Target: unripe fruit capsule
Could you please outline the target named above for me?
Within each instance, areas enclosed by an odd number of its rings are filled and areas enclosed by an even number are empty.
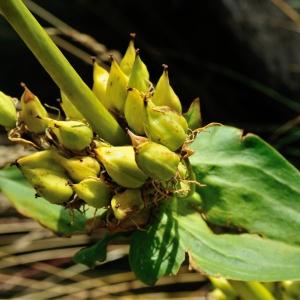
[[[111,206],[115,217],[120,221],[121,221],[127,218],[131,215],[143,209],[145,205],[144,206],[144,202],[142,198],[141,191],[138,189],[128,189],[121,193],[114,195],[111,201]]]
[[[180,159],[179,155],[173,152],[166,147],[160,144],[153,142],[148,139],[141,137],[136,136],[131,133],[130,132],[130,136],[132,140],[135,151],[137,164],[141,170],[155,180],[166,181],[172,178],[176,173]]]
[[[114,182],[122,186],[128,188],[137,188],[142,186],[146,182],[147,177],[138,167],[135,160],[135,155],[134,150],[132,146],[125,146],[113,147],[101,146],[97,148],[96,147],[95,151],[97,158],[104,166],[107,172]]]
[[[146,118],[145,122],[144,127],[146,134],[150,139],[167,147],[171,150],[175,151],[182,146],[186,139],[187,135],[186,133],[188,128],[187,122],[183,116],[166,106],[156,106],[149,98],[146,102]]]
[[[85,179],[78,183],[73,185],[73,188],[79,198],[81,199],[89,205],[96,208],[101,208],[106,207],[110,204],[110,200],[112,196],[112,193],[110,189],[106,183],[100,178],[91,177]]]
[[[19,159],[17,162],[18,167],[19,167],[26,178],[29,182],[37,191],[39,195],[43,197],[50,202],[56,204],[62,204],[66,202],[72,197],[73,191],[69,184],[69,180],[65,173],[64,169],[59,165],[54,162],[51,151],[45,150],[27,156]]]
[[[88,156],[76,157],[67,158],[53,151],[53,157],[56,162],[64,168],[70,177],[73,181],[74,182],[79,182],[86,178],[91,176],[93,177],[97,177],[100,172],[100,165],[97,160],[93,158]]]
[[[47,123],[48,121],[50,131],[55,135],[61,145],[65,148],[72,151],[78,152],[82,151],[90,145],[92,141],[93,137],[93,132],[91,128],[86,124],[82,122],[78,121],[59,121],[47,118]]]
[[[10,129],[14,128],[16,126],[17,116],[16,108],[13,99],[2,92],[0,92],[0,125],[6,127],[4,128]]]
[[[47,123],[42,119],[48,117],[48,113],[39,100],[37,96],[36,96],[23,84],[24,90],[25,88],[24,92],[21,97],[21,105],[20,120],[23,121],[26,126],[26,127],[30,132],[35,133],[43,133],[47,127]]]

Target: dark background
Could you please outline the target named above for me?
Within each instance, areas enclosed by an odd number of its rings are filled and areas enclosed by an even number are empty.
[[[167,0],[162,1],[112,0],[36,0],[35,2],[77,30],[90,35],[110,49],[116,49],[122,53],[126,50],[130,32],[137,32],[136,46],[141,49],[142,58],[147,65],[151,75],[152,82],[156,82],[162,71],[162,63],[168,64],[172,85],[186,108],[193,98],[200,96],[201,101],[204,124],[214,121],[236,126],[257,133],[269,141],[291,160],[299,166],[300,151],[297,142],[300,136],[297,124],[276,139],[271,139],[277,129],[288,121],[298,116],[300,109],[300,43],[299,24],[286,15],[286,12],[269,0],[224,0],[202,1]],[[19,82],[25,82],[44,103],[55,104],[60,92],[43,69],[4,19],[0,18],[0,90],[17,97],[23,92]],[[69,60],[88,84],[92,82],[92,66],[64,50]],[[294,0],[285,2],[297,13],[300,1]],[[92,55],[96,54],[77,43],[74,44]],[[40,22],[47,27],[51,25],[39,18]]]

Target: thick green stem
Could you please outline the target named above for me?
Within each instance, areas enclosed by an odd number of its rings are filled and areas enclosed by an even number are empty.
[[[67,96],[74,105],[81,113],[91,125],[97,134],[109,142],[115,145],[125,144],[128,140],[126,134],[114,118],[99,101],[87,85],[83,81],[70,64],[45,31],[40,25],[21,0],[0,0],[0,11],[26,44],[49,74],[59,87]]]
[[[254,281],[248,282],[237,281],[229,280],[230,285],[234,288],[236,292],[240,295],[243,300],[275,300],[274,296],[272,295],[268,289],[263,286],[263,284]]]

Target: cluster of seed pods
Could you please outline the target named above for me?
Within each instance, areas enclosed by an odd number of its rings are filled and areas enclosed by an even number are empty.
[[[7,129],[11,140],[31,146],[36,150],[32,153],[15,161],[26,178],[40,196],[52,203],[79,210],[86,206],[91,206],[98,209],[105,209],[103,225],[112,231],[125,231],[146,225],[149,221],[154,207],[161,201],[175,196],[183,198],[193,192],[194,186],[193,175],[189,165],[188,156],[192,153],[188,146],[193,137],[194,131],[200,124],[200,109],[198,100],[194,101],[187,113],[183,114],[180,100],[170,85],[167,66],[163,64],[163,73],[155,86],[151,83],[147,69],[134,45],[134,40],[131,40],[124,56],[120,63],[112,58],[110,73],[94,60],[93,75],[94,82],[92,89],[99,100],[118,121],[127,133],[131,142],[126,145],[114,146],[95,134],[82,115],[61,91],[61,107],[65,117],[61,118],[61,113],[55,116],[49,114],[38,98],[23,84],[24,90],[20,100],[15,99],[0,92],[0,124]]]

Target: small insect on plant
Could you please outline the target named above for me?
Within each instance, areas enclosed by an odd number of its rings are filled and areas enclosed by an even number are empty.
[[[209,276],[216,289],[212,295],[216,299],[255,299],[296,299],[292,294],[298,286],[290,280],[300,280],[300,172],[257,135],[245,134],[239,129],[214,123],[202,127],[199,98],[193,102],[187,112],[183,113],[180,101],[170,84],[168,67],[163,65],[162,75],[156,83],[151,82],[150,75],[132,36],[125,54],[120,63],[112,57],[109,73],[95,60],[93,66],[93,86],[89,89],[28,10],[21,0],[0,1],[0,12],[12,26],[53,79],[61,91],[61,113],[56,116],[48,112],[36,94],[23,84],[24,91],[19,100],[0,92],[0,124],[6,128],[10,140],[33,149],[32,153],[18,159],[14,166],[0,170],[0,189],[19,211],[61,235],[65,235],[102,230],[105,234],[95,245],[80,250],[73,259],[77,262],[91,266],[106,259],[106,246],[113,240],[125,235],[130,244],[129,262],[138,279],[151,286],[162,276],[176,274],[188,253],[190,267]],[[258,283],[282,281],[276,289],[270,284]],[[23,176],[23,182],[16,182],[16,176]]]

